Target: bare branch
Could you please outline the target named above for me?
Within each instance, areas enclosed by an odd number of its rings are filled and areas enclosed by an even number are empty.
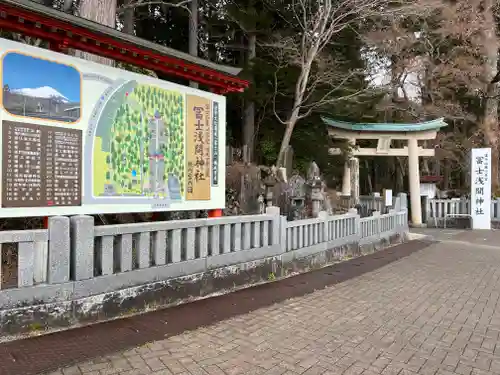
[[[121,13],[130,8],[136,8],[145,6],[156,5],[160,5],[164,7],[176,8],[180,8],[184,9],[190,13],[189,4],[192,0],[182,0],[177,3],[168,2],[162,1],[148,1],[138,0],[138,1],[127,4],[120,7],[117,10],[118,13]]]
[[[299,73],[295,85],[293,100],[293,105],[286,119],[281,118],[276,111],[273,103],[275,117],[282,123],[286,125],[285,135],[282,142],[277,164],[281,165],[283,156],[296,123],[302,118],[309,116],[312,111],[341,100],[351,99],[366,91],[366,89],[344,95],[339,96],[340,90],[361,72],[346,69],[347,64],[327,58],[328,54],[323,54],[323,50],[332,43],[334,37],[347,28],[371,17],[393,14],[401,11],[402,7],[395,7],[393,1],[390,8],[388,0],[324,0],[320,2],[313,0],[295,0],[282,3],[282,7],[275,9],[286,22],[293,22],[291,35],[276,35],[273,42],[268,43],[265,47],[272,49],[278,61],[278,65],[293,66],[297,68]],[[275,74],[275,85],[274,102],[278,94],[278,80]],[[317,98],[319,88],[327,91]],[[270,4],[276,0],[269,0]]]

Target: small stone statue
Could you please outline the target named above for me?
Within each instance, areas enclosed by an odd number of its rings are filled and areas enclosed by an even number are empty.
[[[323,183],[320,176],[320,172],[319,168],[315,162],[311,162],[311,163],[308,169],[307,178],[308,176],[307,186],[309,187],[308,192],[308,200],[311,205],[312,216],[316,218],[321,210],[321,203],[323,200],[323,195],[321,191],[322,189]]]
[[[265,212],[265,206],[264,197],[261,193],[258,197],[259,212],[260,214],[264,214]]]
[[[310,163],[307,173],[307,179],[310,180],[315,180],[320,179],[320,172],[319,168],[315,162],[314,161]]]

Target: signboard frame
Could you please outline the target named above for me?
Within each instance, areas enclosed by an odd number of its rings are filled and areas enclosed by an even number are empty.
[[[223,96],[122,70],[12,41],[0,39],[1,71],[3,89],[0,95],[0,121],[2,128],[0,143],[2,150],[0,201],[0,217],[20,217],[39,216],[220,209],[225,207],[225,148],[226,100]],[[41,84],[50,78],[62,76],[77,89],[68,90],[62,79],[53,79],[53,85]],[[21,86],[22,75],[28,75],[35,84],[31,87]],[[189,195],[187,184],[188,172],[196,180]],[[8,154],[7,147],[9,134],[16,138]],[[24,194],[17,201],[13,199],[15,190]],[[81,160],[75,169],[75,151]],[[23,66],[31,66],[31,72],[23,71]],[[67,138],[71,134],[80,134],[75,138]],[[48,68],[59,74],[50,74]],[[6,158],[13,161],[7,166]],[[81,196],[74,197],[78,190]]]

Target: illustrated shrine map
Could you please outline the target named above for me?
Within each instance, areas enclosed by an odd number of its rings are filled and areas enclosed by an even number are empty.
[[[117,198],[133,203],[144,202],[145,198],[161,201],[173,201],[193,198],[193,191],[196,190],[195,199],[210,199],[211,135],[210,100],[195,96],[185,96],[179,92],[167,90],[154,86],[141,84],[133,80],[126,81],[120,79],[113,82],[104,93],[95,107],[88,134],[93,140],[86,145],[93,144],[92,158],[86,158],[85,164],[92,160],[92,200],[117,203]],[[185,156],[187,147],[189,155]],[[95,127],[94,136],[91,131]],[[189,160],[192,155],[194,161]]]
[[[169,197],[173,199],[180,199],[184,192],[184,100],[182,94],[143,85],[133,86],[124,84],[126,91],[118,90],[117,96],[121,94],[122,98],[113,98],[118,104],[113,121],[109,123],[111,128],[105,129],[99,122],[96,134],[94,146],[93,182],[94,196],[146,196]]]

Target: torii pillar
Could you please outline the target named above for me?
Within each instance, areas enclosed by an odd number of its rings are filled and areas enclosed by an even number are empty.
[[[414,226],[422,226],[421,194],[420,189],[419,153],[418,141],[417,138],[408,138],[408,163],[410,199],[411,209],[411,218]],[[434,149],[432,149],[433,153],[434,155]]]
[[[327,125],[329,134],[332,138],[347,139],[351,146],[356,146],[356,139],[366,139],[377,140],[377,148],[354,148],[351,152],[351,157],[364,156],[408,156],[408,171],[410,192],[411,218],[413,226],[422,226],[422,219],[420,189],[419,157],[432,157],[436,155],[434,149],[424,149],[417,144],[419,140],[425,141],[437,138],[437,130],[447,125],[442,118],[426,122],[411,124],[361,123],[354,123],[344,122],[322,117],[323,122]],[[346,195],[351,195],[350,176],[352,172],[348,163],[345,163],[344,170],[342,193]],[[407,147],[399,148],[391,148],[391,140],[407,140]],[[342,149],[333,148],[328,151],[332,155],[341,155]]]

